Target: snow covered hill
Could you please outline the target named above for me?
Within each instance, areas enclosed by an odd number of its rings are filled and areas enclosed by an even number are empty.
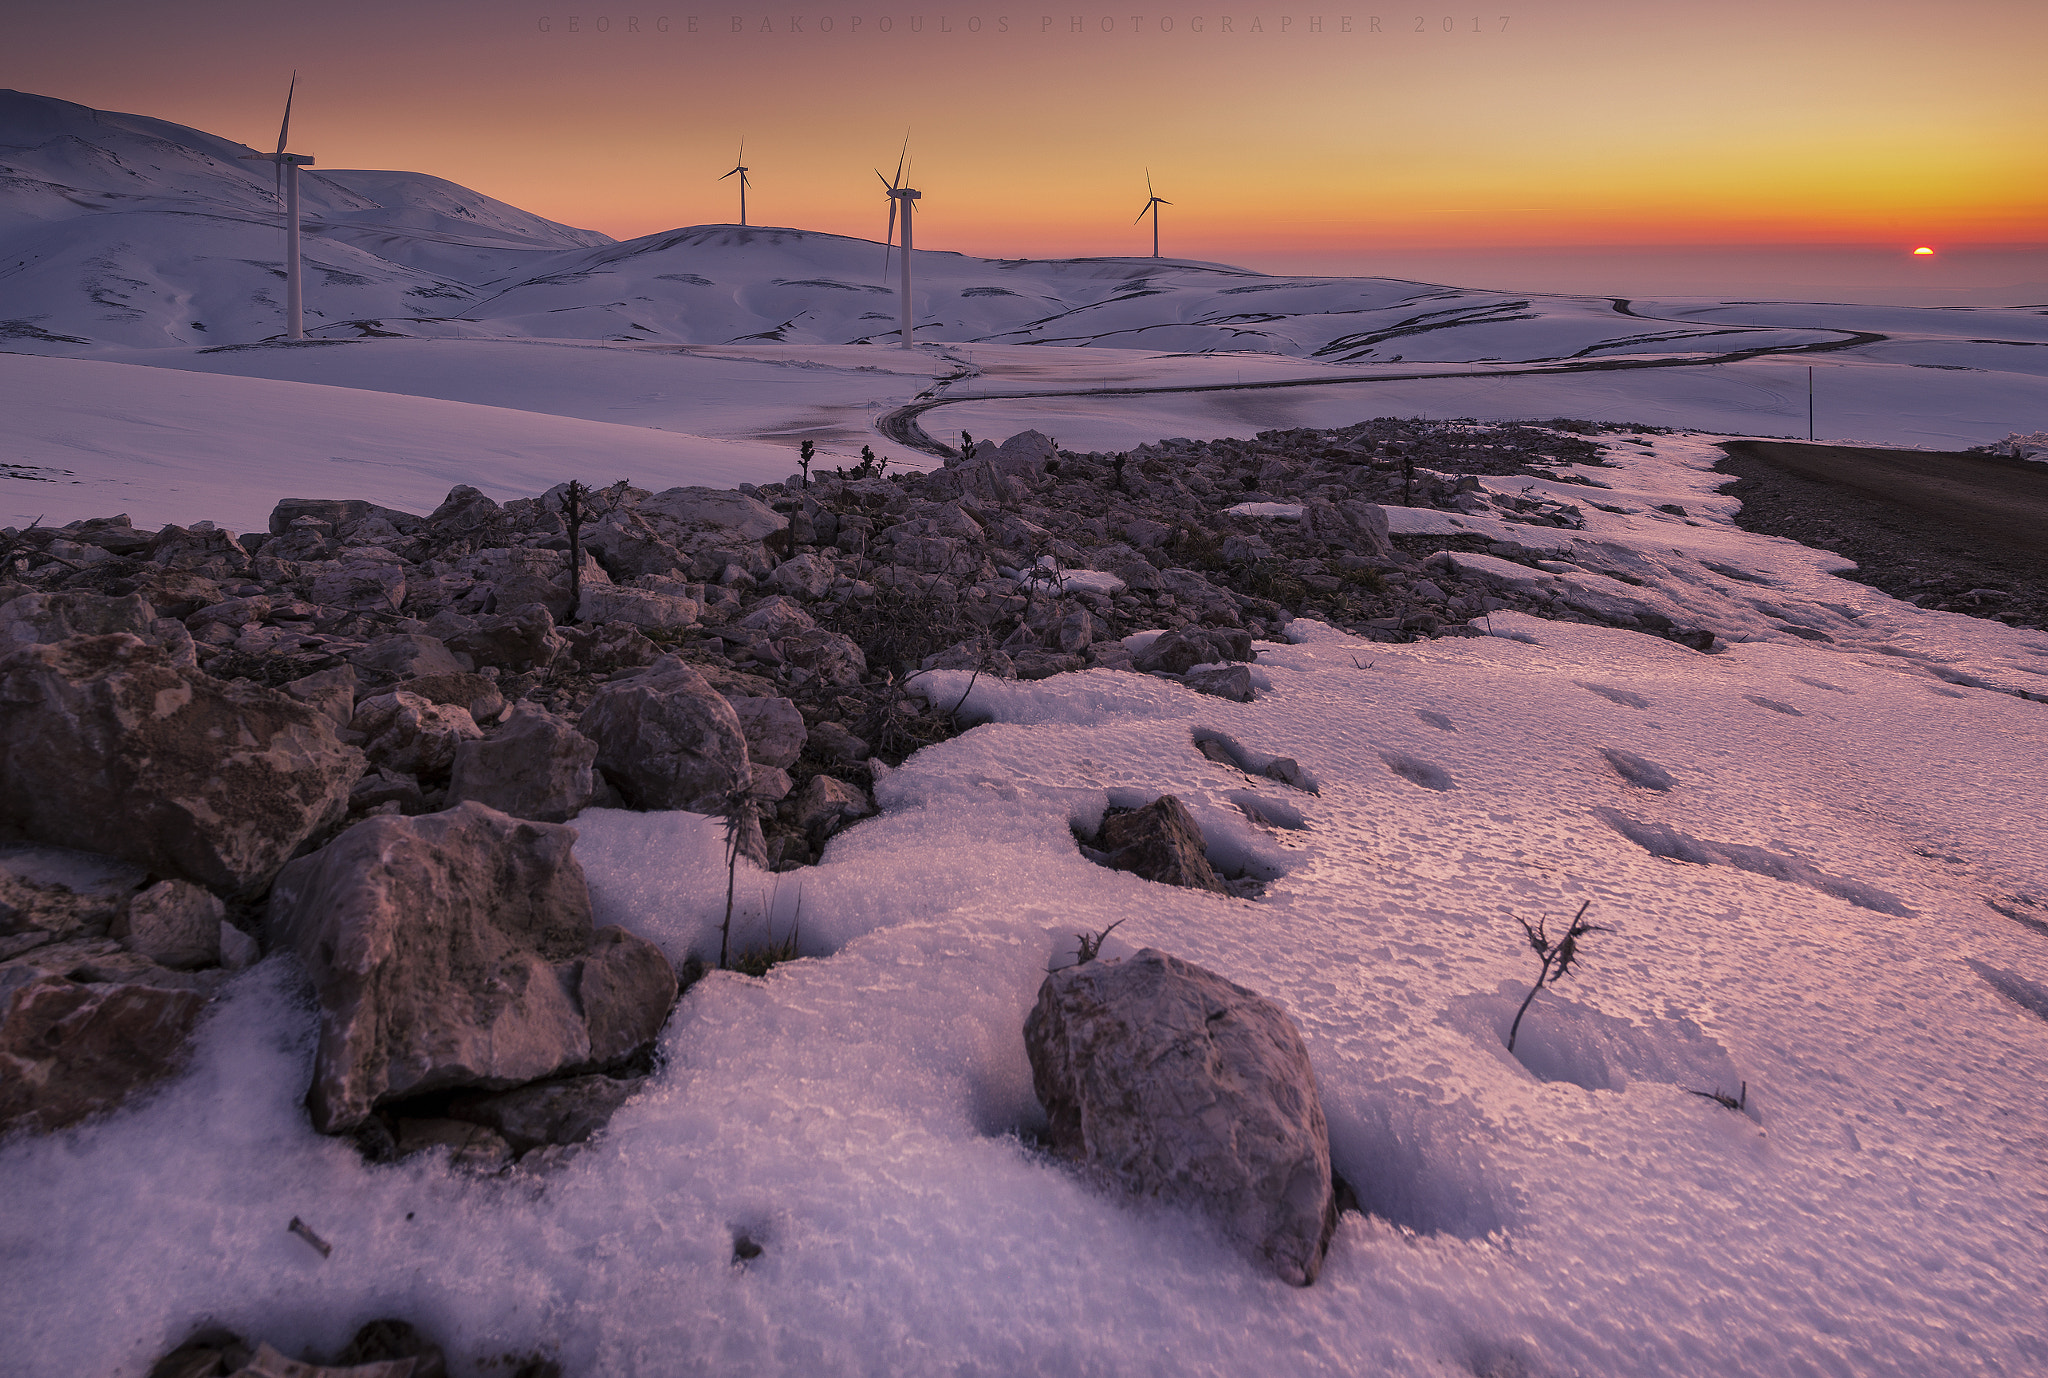
[[[147,117],[113,113],[11,90],[0,92],[0,340],[43,347],[228,343],[261,338],[278,330],[283,273],[282,213],[270,167],[238,160],[252,149],[210,134]],[[555,252],[609,243],[605,236],[556,224],[435,177],[405,172],[307,170],[300,181],[313,320],[439,314],[474,297],[474,284],[526,273],[533,260]]]

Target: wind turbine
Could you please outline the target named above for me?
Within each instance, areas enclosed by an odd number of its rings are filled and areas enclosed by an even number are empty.
[[[902,216],[903,250],[901,277],[901,344],[904,349],[913,348],[912,274],[911,257],[913,245],[913,205],[921,196],[920,192],[902,185],[906,164],[908,135],[906,139],[894,180],[883,179],[877,168],[876,175],[882,181],[891,202],[888,240],[885,244],[885,280],[890,249],[893,245],[899,204]]]
[[[1154,195],[1147,168],[1146,176],[1149,201],[1134,222],[1134,224],[1142,221],[1149,212],[1153,219],[1154,258],[1160,257],[1159,246],[1158,209],[1160,205],[1174,204]]]
[[[286,334],[289,340],[303,340],[302,311],[303,304],[298,169],[315,163],[313,156],[286,153],[286,146],[292,102],[297,74],[293,71],[277,148],[274,153],[242,155],[240,161],[271,161],[275,167],[278,186],[285,201],[287,237],[287,289]]]
[[[735,168],[722,176],[717,180],[725,180],[737,174],[740,178],[740,223],[744,228],[747,224],[746,211],[746,190],[749,180],[747,167],[743,164],[744,148],[744,139],[742,138]]]

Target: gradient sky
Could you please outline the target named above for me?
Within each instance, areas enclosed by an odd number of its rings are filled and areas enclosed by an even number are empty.
[[[293,145],[328,166],[427,170],[550,217],[623,237],[738,217],[734,181],[717,182],[746,137],[750,221],[880,237],[887,206],[870,168],[891,169],[907,127],[921,202],[919,244],[997,257],[1150,252],[1149,229],[1135,224],[1149,169],[1166,209],[1164,252],[1273,269],[1356,272],[1427,257],[1579,265],[1596,274],[1628,259],[1590,246],[1633,246],[1668,264],[1688,257],[1723,277],[1769,261],[1773,273],[1945,274],[1971,261],[2005,279],[2048,278],[2047,2],[2016,0],[1490,0],[1486,8],[1308,1],[1179,5],[608,0],[192,3],[170,0],[66,0],[7,18],[0,84],[105,108],[155,115],[263,146],[273,142],[286,78],[300,72]],[[1924,242],[1949,256],[1914,266],[1903,255]]]

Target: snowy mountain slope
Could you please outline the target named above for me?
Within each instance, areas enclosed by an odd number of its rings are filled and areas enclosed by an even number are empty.
[[[144,117],[111,113],[15,91],[0,91],[0,337],[50,348],[244,341],[276,334],[281,317],[282,215],[271,167],[238,160],[251,149],[203,132]],[[308,170],[300,176],[306,244],[309,325],[323,320],[443,314],[472,298],[471,284],[519,274],[527,263],[559,250],[610,242],[603,235],[562,226],[434,177],[414,173]]]

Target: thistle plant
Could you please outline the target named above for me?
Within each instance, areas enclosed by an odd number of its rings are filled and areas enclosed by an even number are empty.
[[[1553,984],[1565,976],[1579,957],[1579,940],[1587,934],[1612,930],[1584,922],[1584,916],[1590,906],[1588,899],[1574,916],[1565,934],[1555,939],[1550,938],[1542,920],[1533,925],[1524,919],[1518,919],[1530,947],[1540,958],[1538,977],[1516,1014],[1507,1042],[1508,1051],[1513,1051],[1522,1019],[1537,993],[1547,984]]]
[[[569,540],[570,580],[570,601],[569,620],[576,620],[580,596],[580,578],[582,558],[580,534],[585,515],[585,504],[590,491],[578,481],[572,480],[568,485],[564,498],[564,517]]]
[[[806,439],[800,443],[799,462],[802,477],[801,486],[807,489],[809,485],[809,476],[811,465],[815,457],[815,443],[811,440]]]

